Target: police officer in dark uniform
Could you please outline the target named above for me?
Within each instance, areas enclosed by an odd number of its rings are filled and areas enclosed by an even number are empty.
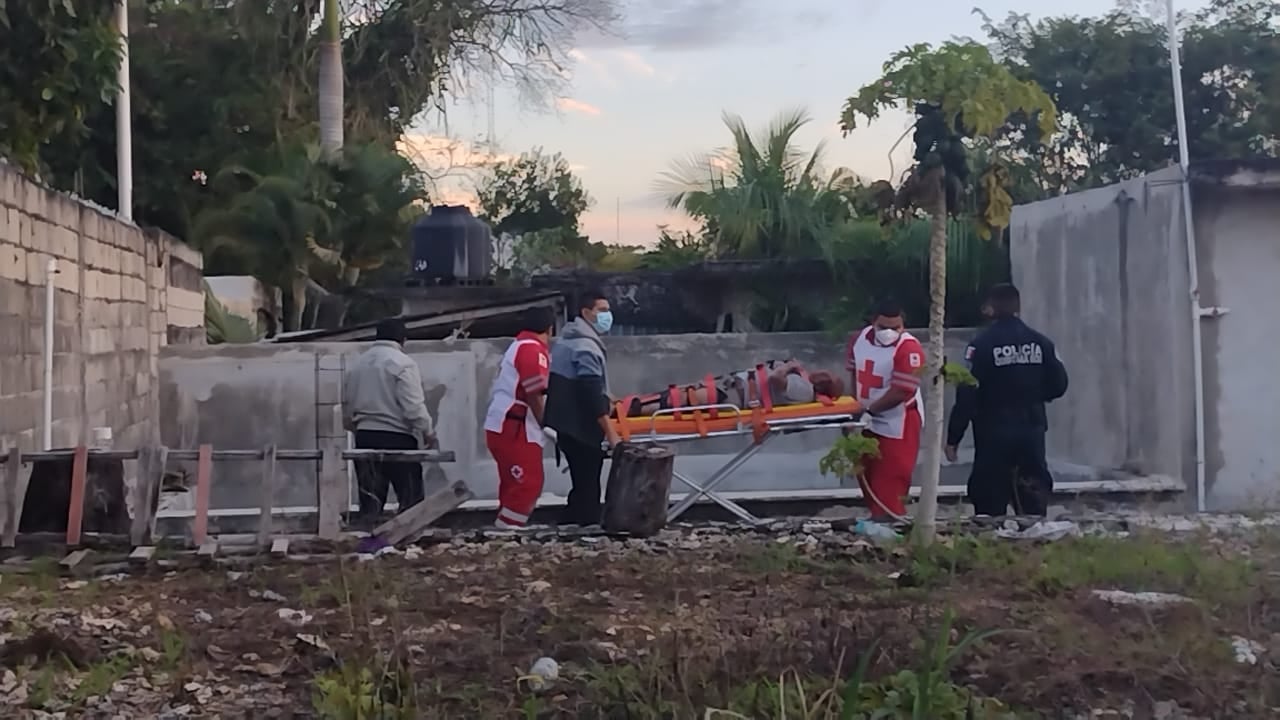
[[[956,461],[957,449],[969,425],[973,424],[975,452],[967,493],[977,515],[1003,516],[1011,504],[1018,515],[1045,515],[1054,484],[1045,458],[1045,434],[1047,430],[1046,403],[1064,396],[1068,386],[1068,376],[1052,341],[1020,320],[1020,294],[1012,284],[1000,284],[992,289],[987,300],[994,322],[973,339],[966,349],[965,363],[977,381],[977,386],[959,386],[949,420],[945,452],[949,461]]]

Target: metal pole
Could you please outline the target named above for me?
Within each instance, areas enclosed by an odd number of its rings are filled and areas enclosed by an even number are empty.
[[[56,259],[49,259],[46,266],[45,304],[43,361],[44,365],[43,400],[43,423],[42,444],[43,450],[51,450],[52,444],[53,370],[55,311],[55,276],[58,272]]]
[[[128,11],[127,0],[118,0],[116,11],[116,22],[121,44],[121,54],[118,72],[118,90],[116,100],[117,177],[118,191],[118,213],[124,220],[133,221],[133,181],[130,82]]]
[[[1174,0],[1167,0],[1167,17],[1168,41],[1175,108],[1176,129],[1179,152],[1179,162],[1183,176],[1181,185],[1190,296],[1193,363],[1196,482],[1197,512],[1205,512],[1207,508],[1205,466],[1205,423],[1203,357],[1201,322],[1206,313],[1200,304],[1198,285],[1198,257],[1191,196],[1189,146],[1183,93],[1178,30]]]

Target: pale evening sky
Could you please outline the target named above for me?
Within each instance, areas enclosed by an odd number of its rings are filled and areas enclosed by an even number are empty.
[[[620,38],[581,38],[575,46],[571,82],[553,109],[539,110],[521,102],[514,90],[499,88],[494,93],[493,115],[498,154],[517,154],[537,146],[565,155],[596,202],[582,222],[592,240],[647,245],[656,240],[658,223],[687,227],[681,213],[664,209],[653,183],[673,160],[726,145],[729,136],[720,118],[723,110],[741,115],[751,128],[761,127],[781,110],[803,106],[814,119],[798,138],[805,150],[827,140],[826,169],[844,166],[874,180],[889,173],[888,149],[910,123],[905,113],[893,115],[842,139],[836,124],[844,99],[878,76],[882,62],[893,52],[915,42],[939,43],[957,35],[984,39],[971,0],[916,0],[910,3],[870,0],[627,0]],[[489,93],[484,91],[455,103],[448,112],[447,132],[439,117],[419,121],[419,132],[430,137],[412,142],[432,166],[447,156],[454,167],[475,162],[478,156],[467,147],[487,134]],[[996,20],[1010,13],[1099,15],[1113,8],[1114,0],[1080,0],[1064,5],[1034,0],[988,0],[979,6]],[[462,201],[469,182],[459,172],[441,182],[446,201]],[[907,140],[895,155],[895,167],[902,169],[909,155]],[[1191,10],[1206,3],[1181,1],[1179,11]],[[440,149],[445,135],[454,142],[447,154]]]

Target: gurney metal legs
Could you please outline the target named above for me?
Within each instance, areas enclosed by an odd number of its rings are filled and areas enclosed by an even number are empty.
[[[749,524],[759,524],[761,520],[736,503],[714,492],[715,487],[755,455],[772,436],[770,432],[759,443],[753,442],[724,464],[701,485],[674,471],[673,476],[693,489],[678,503],[670,508],[667,515],[667,522],[672,522],[694,505],[700,497],[705,496]]]

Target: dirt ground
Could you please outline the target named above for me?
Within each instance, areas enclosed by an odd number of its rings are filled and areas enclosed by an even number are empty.
[[[245,570],[194,568],[82,580],[58,577],[54,563],[0,576],[0,703],[4,717],[643,718],[858,718],[885,707],[893,718],[997,717],[1264,718],[1280,714],[1280,616],[1277,612],[1280,533],[1089,536],[1044,543],[965,535],[947,537],[927,552],[876,546],[849,532],[815,523],[783,534],[732,532],[719,528],[673,530],[647,541],[587,537],[557,541],[467,538],[369,559],[352,556],[263,562]],[[543,655],[558,662],[558,679],[546,682],[521,676]],[[1099,596],[1095,590],[1176,593],[1130,605],[1133,596]],[[912,705],[924,694],[931,709],[913,716]]]

